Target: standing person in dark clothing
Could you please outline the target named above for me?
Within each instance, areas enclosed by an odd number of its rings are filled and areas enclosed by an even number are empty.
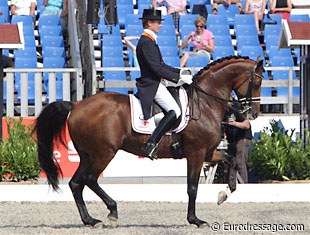
[[[141,149],[152,159],[157,158],[157,148],[161,138],[169,131],[173,128],[177,120],[181,115],[181,111],[177,103],[166,87],[169,81],[176,84],[173,86],[179,86],[183,84],[192,84],[192,74],[182,74],[187,72],[187,70],[182,70],[166,65],[163,60],[160,50],[157,44],[157,34],[162,24],[161,11],[152,9],[144,9],[142,20],[144,30],[138,42],[136,50],[138,60],[141,72],[141,77],[136,79],[137,83],[138,93],[141,103],[143,112],[144,120],[149,119],[151,114],[151,106],[154,101],[165,110],[165,115],[156,128],[149,139]]]
[[[234,100],[230,109],[226,113],[224,119],[225,127],[225,131],[227,136],[227,140],[229,144],[228,147],[228,153],[236,157],[237,169],[245,184],[248,182],[248,174],[247,167],[246,163],[248,159],[249,150],[252,139],[252,133],[250,121],[244,115],[241,111],[240,103]]]

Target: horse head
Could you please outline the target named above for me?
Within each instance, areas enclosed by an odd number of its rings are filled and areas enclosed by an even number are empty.
[[[247,117],[252,120],[257,118],[260,111],[260,95],[264,69],[263,66],[263,60],[261,60],[259,56],[255,62],[254,60],[251,66],[250,65],[250,76],[246,75],[244,80],[241,79],[241,84],[240,81],[236,82],[234,87],[233,88],[233,89],[238,97],[239,101],[240,102],[241,102],[243,108],[243,112],[246,113]],[[245,72],[244,74],[249,74]]]
[[[256,119],[260,110],[260,93],[262,80],[263,78],[262,73],[264,72],[263,61],[258,57],[256,61],[252,60],[247,57],[235,56],[228,56],[215,61],[208,65],[197,73],[194,80],[194,87],[206,95],[212,97],[216,100],[221,102],[224,106],[228,102],[232,91],[234,91],[242,105],[244,112],[246,112],[249,119]]]

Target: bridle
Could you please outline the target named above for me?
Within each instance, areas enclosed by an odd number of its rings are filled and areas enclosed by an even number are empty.
[[[194,111],[193,100],[193,96],[194,92],[196,92],[198,99],[198,107],[200,111],[200,101],[199,92],[203,93],[205,95],[209,96],[213,98],[223,105],[225,108],[229,108],[234,109],[233,107],[229,107],[228,103],[232,103],[233,101],[229,99],[225,99],[209,93],[205,91],[198,85],[197,84],[197,80],[198,74],[195,74],[193,78],[193,82],[189,87],[189,96],[192,102],[190,115],[189,115],[191,119],[197,120],[201,117],[195,118],[193,116]],[[246,111],[248,112],[252,110],[252,102],[258,102],[261,100],[260,97],[252,97],[252,91],[253,87],[254,79],[256,76],[262,79],[264,77],[256,72],[257,68],[258,62],[256,62],[252,71],[251,70],[251,75],[247,90],[246,96],[245,97],[238,100],[243,108],[244,112]],[[243,85],[247,80],[246,80],[240,84],[236,89],[237,89]]]

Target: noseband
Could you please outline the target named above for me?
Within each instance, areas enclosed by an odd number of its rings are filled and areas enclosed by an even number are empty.
[[[259,95],[259,97],[252,97],[252,90],[255,76],[259,77],[259,78],[263,79],[263,76],[259,74],[256,72],[257,66],[257,61],[254,66],[253,71],[251,71],[251,76],[250,81],[248,85],[246,96],[247,97],[239,99],[239,101],[242,105],[252,107],[252,102],[260,102],[261,99]]]

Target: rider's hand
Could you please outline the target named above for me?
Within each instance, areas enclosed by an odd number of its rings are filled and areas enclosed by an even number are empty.
[[[181,74],[180,79],[178,83],[189,84],[190,84],[194,81],[192,81],[193,77],[192,75],[182,75]]]

